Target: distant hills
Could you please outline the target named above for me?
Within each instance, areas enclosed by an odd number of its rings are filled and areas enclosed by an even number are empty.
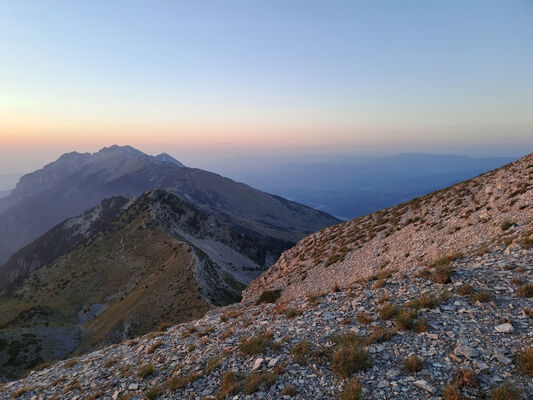
[[[122,194],[137,196],[151,189],[164,189],[194,204],[209,210],[224,212],[241,221],[241,225],[253,230],[285,240],[294,241],[324,226],[336,223],[336,219],[325,213],[260,191],[210,172],[193,168],[188,168],[168,155],[149,156],[129,146],[118,146],[114,145],[93,154],[72,152],[64,155],[41,169],[22,177],[14,190],[6,197],[0,199],[0,266],[17,250],[29,243],[63,220],[80,214],[107,198]]]
[[[442,155],[407,153],[381,157],[340,157],[336,160],[330,158],[314,163],[304,161],[274,164],[268,161],[240,171],[228,169],[228,175],[267,192],[276,194],[324,211],[344,219],[349,219],[382,209],[457,183],[503,165],[515,159],[507,157],[492,157],[480,158],[452,155]]]
[[[531,244],[533,229],[533,153],[510,164],[463,182],[392,207],[333,226],[325,228],[303,239],[294,247],[283,254],[276,264],[249,285],[242,295],[247,299],[257,298],[264,290],[280,289],[285,297],[292,298],[315,292],[327,291],[336,286],[347,287],[352,283],[394,270],[413,269],[420,265],[431,265],[437,260],[452,259],[462,254],[500,244],[508,245],[523,240]]]

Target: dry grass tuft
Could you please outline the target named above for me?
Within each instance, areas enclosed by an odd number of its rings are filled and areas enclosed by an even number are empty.
[[[533,377],[533,347],[529,347],[519,352],[518,356],[518,360],[520,367],[525,374]]]
[[[525,284],[519,287],[517,291],[518,296],[521,297],[528,298],[533,297],[533,284],[529,283],[527,284]]]
[[[305,340],[300,342],[293,346],[291,350],[291,354],[294,358],[297,363],[301,365],[303,365],[307,364],[308,354],[310,350],[310,345],[308,341]]]
[[[413,373],[418,372],[422,370],[423,362],[423,360],[419,357],[415,355],[412,355],[404,360],[403,365],[404,370],[409,373]]]
[[[138,369],[137,376],[144,379],[145,378],[150,376],[154,374],[155,370],[154,366],[151,364],[144,364]]]
[[[441,265],[437,265],[434,270],[431,277],[434,282],[442,284],[446,284],[451,283],[451,278],[454,270],[453,269],[449,264],[445,264]]]
[[[362,384],[359,379],[356,377],[349,380],[345,385],[340,395],[340,400],[358,400],[362,398],[363,388]]]
[[[522,391],[511,383],[510,382],[506,382],[492,389],[490,393],[490,400],[520,400]]]
[[[252,394],[256,392],[261,388],[267,391],[275,382],[278,376],[273,372],[264,371],[266,372],[260,372],[252,373],[244,382],[242,390],[244,394],[248,395]]]
[[[385,320],[389,320],[395,317],[396,316],[398,311],[396,306],[392,303],[391,302],[387,302],[383,304],[378,313],[381,319]]]
[[[261,354],[266,351],[268,345],[268,341],[265,337],[265,335],[258,335],[251,337],[244,337],[241,339],[240,348],[241,352],[244,356]]]

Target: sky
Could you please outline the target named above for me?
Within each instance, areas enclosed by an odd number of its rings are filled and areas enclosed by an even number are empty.
[[[149,153],[167,152],[186,163],[201,166],[209,160],[255,154],[306,154],[325,153],[384,154],[407,151],[480,155],[520,155],[533,151],[533,0],[357,1],[276,0],[208,1],[115,0],[109,1],[0,0],[0,173],[33,169],[69,150],[92,151],[113,144],[129,144]]]

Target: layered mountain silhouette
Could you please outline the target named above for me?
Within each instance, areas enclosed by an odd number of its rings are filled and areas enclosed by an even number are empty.
[[[202,170],[188,168],[168,155],[149,156],[131,147],[112,146],[93,154],[68,153],[39,171],[24,176],[10,196],[0,200],[0,244],[5,258],[13,249],[17,249],[0,268],[0,340],[4,343],[32,342],[28,350],[11,357],[8,349],[0,352],[0,375],[15,376],[33,365],[63,357],[71,352],[88,350],[99,344],[111,343],[151,331],[163,322],[178,323],[200,317],[212,307],[238,302],[246,285],[273,264],[281,254],[307,233],[339,221],[329,215]]]
[[[287,244],[280,238],[242,229],[238,217],[201,207],[165,190],[151,190],[136,198],[116,196],[78,217],[67,220],[13,256],[7,265],[24,265],[22,277],[7,273],[12,282],[0,293],[0,373],[15,375],[42,361],[153,330],[160,321],[198,320],[159,329],[142,337],[34,371],[21,380],[0,386],[0,393],[10,397],[31,398],[40,394],[67,398],[92,397],[198,398],[208,396],[224,399],[242,396],[269,398],[361,398],[362,393],[382,398],[504,398],[515,399],[531,397],[531,326],[533,219],[533,154],[501,168],[409,202],[314,232],[286,251],[273,266],[247,286],[242,302],[218,309],[215,305],[231,302],[246,280],[260,273]],[[30,260],[42,259],[42,265],[35,269]]]
[[[114,145],[93,154],[72,152],[64,155],[54,162],[37,171],[23,176],[13,191],[6,197],[0,198],[0,264],[4,263],[16,251],[28,244],[65,219],[78,215],[100,203],[103,199],[123,194],[138,196],[150,189],[164,189],[192,203],[208,210],[219,211],[240,220],[240,224],[250,229],[288,241],[296,241],[307,234],[339,221],[327,214],[254,189],[246,185],[200,169],[188,168],[167,154],[149,156],[129,146],[118,146]]]

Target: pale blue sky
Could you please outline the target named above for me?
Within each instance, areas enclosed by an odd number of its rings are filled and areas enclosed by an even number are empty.
[[[93,150],[112,143],[129,144],[151,151],[170,149],[177,158],[184,158],[179,149],[200,153],[252,151],[267,147],[271,151],[415,151],[463,150],[467,154],[478,146],[488,153],[533,151],[533,1],[518,0],[442,1],[288,1],[56,1],[0,0],[0,148],[0,158],[7,160],[19,151],[61,152],[68,149]]]

